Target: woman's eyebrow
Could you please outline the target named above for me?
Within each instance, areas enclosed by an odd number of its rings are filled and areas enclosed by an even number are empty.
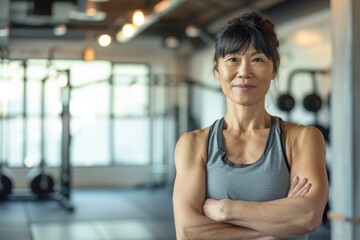
[[[251,53],[251,56],[261,54],[263,54],[263,52],[259,51],[255,51]]]

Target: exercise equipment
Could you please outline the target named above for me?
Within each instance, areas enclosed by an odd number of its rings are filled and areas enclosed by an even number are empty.
[[[0,201],[7,200],[9,195],[12,193],[13,185],[13,178],[12,174],[9,170],[4,168],[3,164],[1,162],[0,171]]]
[[[41,95],[40,100],[41,104],[40,129],[41,134],[40,145],[40,154],[41,152],[40,160],[40,164],[38,168],[33,169],[29,171],[28,178],[29,185],[32,192],[36,194],[40,198],[44,198],[54,191],[54,182],[53,178],[50,173],[46,170],[45,157],[46,159],[45,148],[45,86],[48,76],[41,80],[41,87],[40,91]],[[48,69],[50,68],[50,60],[49,58]]]
[[[32,191],[26,194],[20,193],[14,193],[10,195],[9,200],[17,201],[38,200],[44,199],[49,200],[53,200],[57,202],[67,210],[71,212],[75,209],[70,199],[71,187],[70,142],[71,137],[70,134],[70,110],[69,106],[70,100],[70,86],[68,81],[65,86],[63,86],[59,89],[61,93],[62,111],[60,116],[62,125],[61,148],[61,154],[60,177],[58,186],[54,186],[54,181],[50,174],[46,171],[44,159],[45,154],[42,152],[42,159],[39,168],[31,170],[28,176],[29,184]],[[64,70],[62,71],[57,71],[57,74],[65,75],[68,80],[70,75],[70,70]],[[42,146],[41,151],[45,150]]]
[[[279,109],[288,113],[291,112],[295,105],[295,99],[288,93],[284,93],[286,94],[282,94],[278,99],[277,102]]]
[[[2,99],[1,105],[0,128],[0,201],[2,200],[6,200],[11,193],[12,193],[13,185],[13,176],[10,170],[5,168],[5,159],[4,155],[5,143],[5,134],[4,130],[5,122],[8,118],[4,112],[5,103],[6,99]],[[8,50],[6,47],[0,46],[1,60],[2,66],[2,79],[0,80],[5,80],[5,56],[9,57],[8,56]]]
[[[65,86],[62,86],[61,91],[62,108],[61,117],[62,127],[61,150],[61,164],[60,169],[59,190],[55,190],[50,186],[53,186],[53,180],[47,179],[48,185],[41,186],[44,182],[44,176],[51,176],[43,171],[42,174],[38,174],[32,181],[36,187],[36,190],[40,189],[40,195],[37,196],[43,197],[44,195],[48,198],[56,201],[69,211],[73,211],[74,207],[70,200],[71,186],[71,178],[70,151],[70,141],[71,137],[70,132],[70,122],[71,118],[70,111],[70,98],[71,88],[69,84],[70,72],[69,70],[65,70],[57,73],[65,75],[68,80]],[[33,190],[36,195],[37,192]],[[41,179],[43,182],[41,183]],[[41,171],[41,165],[40,168]]]
[[[313,71],[308,72],[310,73],[312,82],[312,88],[313,92],[305,96],[303,100],[303,105],[306,110],[312,112],[316,113],[317,112],[321,109],[322,105],[322,101],[321,97],[317,94],[317,88],[318,90],[316,79],[316,73],[317,72]]]
[[[312,88],[313,92],[307,95],[303,100],[303,105],[306,110],[313,113],[315,118],[313,126],[319,129],[323,135],[326,142],[329,142],[329,128],[324,126],[323,125],[319,123],[318,116],[318,112],[321,108],[323,104],[322,101],[321,97],[317,94],[317,90],[318,88],[316,78],[316,71],[312,71],[308,73],[310,73],[312,82]]]
[[[318,111],[322,108],[323,104],[322,99],[317,92],[318,86],[317,87],[316,74],[328,74],[327,70],[303,69],[298,69],[292,72],[291,72],[287,81],[287,91],[279,96],[277,100],[277,104],[279,109],[286,112],[289,120],[289,116],[295,105],[295,100],[290,91],[292,89],[292,85],[294,81],[294,76],[298,74],[309,74],[311,78],[310,78],[312,85],[312,92],[306,95],[303,99],[302,104],[305,110],[310,112],[314,114],[315,119],[312,125],[320,130],[323,135],[326,142],[330,142],[329,135],[330,129],[324,126],[319,122],[318,117]]]
[[[6,118],[4,118],[3,114],[1,114],[0,123],[0,152],[0,201],[7,200],[9,195],[12,193],[14,179],[13,175],[10,170],[6,168],[5,155],[4,157],[5,142],[6,142],[4,130],[4,125]]]
[[[293,81],[294,77],[300,70],[296,70],[296,71],[291,72],[288,78],[287,79],[286,92],[285,92],[281,94],[280,95],[277,100],[277,105],[279,109],[287,113],[288,115],[288,116],[295,106],[296,102],[294,97],[293,97],[291,92],[292,88]]]
[[[0,126],[0,138],[1,136],[0,143],[1,143],[0,148],[0,201],[7,200],[9,195],[12,193],[14,178],[10,170],[6,168],[5,157],[3,156],[4,154],[4,134],[4,119],[3,115],[1,115]]]
[[[71,185],[71,176],[70,167],[71,169],[70,160],[70,143],[71,139],[70,128],[71,117],[70,110],[70,99],[71,95],[70,76],[70,70],[66,70],[62,73],[66,75],[67,80],[66,84],[62,87],[61,91],[62,105],[62,111],[61,115],[62,121],[62,134],[61,151],[61,155],[62,163],[61,161],[60,184],[60,191],[58,197],[59,203],[69,210],[73,212],[74,208],[70,201]]]

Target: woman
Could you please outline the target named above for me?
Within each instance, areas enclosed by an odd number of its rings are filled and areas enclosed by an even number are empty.
[[[215,121],[210,127],[186,133],[178,140],[175,153],[176,176],[173,197],[174,211],[177,239],[222,239],[307,239],[309,232],[314,230],[321,224],[322,216],[328,195],[328,184],[325,163],[325,144],[322,134],[314,127],[298,125],[283,121],[280,117],[271,116],[264,107],[266,95],[272,81],[276,76],[280,61],[278,50],[279,43],[276,36],[273,23],[258,13],[252,12],[231,21],[217,33],[213,63],[215,76],[219,81],[227,102],[227,111],[224,117]]]

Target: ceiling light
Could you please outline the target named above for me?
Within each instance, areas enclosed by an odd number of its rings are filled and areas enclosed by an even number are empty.
[[[123,43],[127,41],[127,40],[133,36],[136,30],[136,27],[135,29],[134,25],[128,23],[123,26],[123,27],[116,35],[116,40],[119,42]]]
[[[134,26],[131,24],[125,24],[123,27],[122,31],[126,37],[130,37],[134,34],[135,30]]]
[[[112,40],[111,36],[110,36],[107,34],[101,34],[103,35],[99,36],[98,41],[99,45],[103,47],[105,47],[109,46]]]
[[[304,29],[300,29],[302,30],[299,30],[293,34],[292,41],[296,44],[300,46],[309,46],[313,45],[320,44],[323,40],[321,36],[318,32],[310,30]]]
[[[83,57],[84,61],[94,61],[95,59],[95,50],[93,46],[89,45],[87,46],[86,46],[83,53]]]
[[[97,12],[96,8],[92,7],[90,7],[86,9],[86,14],[89,16],[95,16]]]
[[[145,20],[145,18],[144,13],[140,10],[136,10],[133,15],[132,19],[134,24],[139,26],[144,24]]]
[[[185,32],[186,36],[193,38],[198,37],[200,36],[200,32],[198,28],[192,25],[190,25],[186,27]]]
[[[127,42],[139,34],[147,28],[152,25],[159,20],[168,13],[185,2],[187,1],[185,0],[163,0],[156,4],[152,11],[149,15],[145,17],[144,22],[142,25],[137,25],[134,23],[130,28],[129,24],[126,28],[125,25],[123,29],[116,34],[116,40],[119,42],[123,43]],[[123,33],[125,32],[125,29],[128,33]],[[117,24],[119,24],[119,21],[117,21]],[[127,31],[126,29],[127,27],[129,29]]]
[[[165,41],[165,45],[166,47],[174,49],[175,48],[179,47],[180,43],[178,39],[176,37],[170,36],[166,38]]]

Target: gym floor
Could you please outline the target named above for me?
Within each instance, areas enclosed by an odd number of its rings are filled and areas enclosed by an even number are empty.
[[[173,218],[172,199],[172,189],[162,188],[155,188],[151,189],[143,188],[139,189],[77,189],[73,190],[71,198],[73,204],[76,209],[72,212],[68,211],[57,202],[52,200],[30,201],[6,201],[0,202],[0,240],[136,240],[175,240],[175,230]],[[309,240],[330,240],[329,228],[323,225],[318,230],[310,234]]]
[[[52,200],[32,201],[6,201],[0,202],[0,240],[126,240],[130,239],[147,240],[168,240],[175,239],[175,230],[173,218],[172,201],[172,190],[161,188],[155,188],[153,189],[123,189],[73,190],[71,198],[75,208],[74,212],[69,212],[57,202]]]

